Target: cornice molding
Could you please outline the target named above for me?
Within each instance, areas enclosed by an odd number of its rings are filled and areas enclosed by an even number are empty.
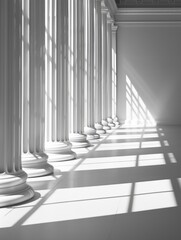
[[[152,8],[157,8],[155,9],[162,8],[176,8],[181,7],[181,3],[180,0],[115,0],[118,7],[119,8]]]
[[[116,13],[121,13],[125,14],[129,13],[130,15],[130,13],[135,14],[143,14],[147,13],[155,15],[156,14],[177,14],[181,13],[181,8],[169,8],[171,9],[165,8],[158,8],[160,9],[152,8],[129,8],[125,9],[117,9]]]
[[[161,8],[157,9],[153,8],[142,9],[138,8],[139,9],[131,8],[129,9],[117,9],[115,13],[114,14],[114,18],[116,23],[129,22],[133,23],[136,22],[141,22],[145,23],[146,22],[150,23],[155,22],[169,22],[176,23],[181,22],[181,8],[170,8],[172,9],[165,8]]]
[[[118,10],[117,6],[115,2],[115,0],[104,0],[104,2],[109,11],[110,14],[113,19],[114,19],[114,16],[115,14]]]
[[[101,2],[101,13],[103,13],[107,15],[109,11],[109,10],[105,4],[105,1],[103,0]]]

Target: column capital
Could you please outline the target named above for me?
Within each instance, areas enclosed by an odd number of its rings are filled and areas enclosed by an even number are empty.
[[[116,33],[116,32],[118,28],[119,27],[113,24],[112,25],[112,33]]]
[[[109,12],[109,11],[106,5],[105,6],[105,1],[103,0],[101,0],[101,13],[106,14]]]
[[[107,23],[113,24],[114,22],[114,21],[110,15],[109,11],[107,14]]]
[[[102,0],[95,0],[96,7],[97,7],[101,8],[101,4]]]

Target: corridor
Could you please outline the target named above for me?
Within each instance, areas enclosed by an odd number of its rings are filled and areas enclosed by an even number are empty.
[[[81,148],[75,150],[79,157],[75,160],[52,163],[54,167],[54,174],[43,177],[30,178],[26,181],[35,189],[35,195],[33,199],[25,203],[0,209],[0,240],[6,240],[10,239],[19,240],[28,240],[32,239],[45,240],[129,240],[137,239],[140,240],[176,240],[181,238],[181,230],[180,226],[181,218],[181,151],[180,147],[181,137],[181,128],[174,126],[132,126],[124,125],[116,129],[111,130],[99,139],[90,141],[92,146],[85,148]]]

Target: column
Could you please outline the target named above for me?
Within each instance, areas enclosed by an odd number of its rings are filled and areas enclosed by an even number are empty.
[[[84,131],[87,136],[88,140],[100,138],[99,134],[96,133],[96,129],[94,127],[95,120],[94,117],[94,16],[95,0],[86,0],[85,19],[85,24],[86,22],[85,29],[85,74],[84,78],[85,84],[85,123]]]
[[[46,37],[46,92],[45,96],[46,100],[45,119],[46,129],[45,144],[45,148],[46,152],[49,156],[49,160],[50,162],[70,160],[75,159],[76,155],[71,149],[73,147],[69,141],[68,114],[68,4],[67,0],[47,0],[46,3],[46,30],[47,28]]]
[[[96,0],[95,10],[94,21],[94,67],[94,82],[95,84],[94,89],[95,95],[94,99],[95,107],[95,123],[96,133],[101,134],[105,134],[106,131],[103,128],[103,126],[101,122],[102,118],[102,113],[101,115],[102,109],[102,89],[101,91],[102,83],[102,60],[101,37],[101,0]]]
[[[108,92],[107,90],[108,96],[107,94],[108,106],[108,115],[107,120],[108,124],[111,128],[115,127],[115,124],[113,123],[112,114],[112,28],[113,20],[108,12],[107,17],[107,86]]]
[[[26,183],[27,175],[22,169],[21,160],[21,82],[22,84],[21,65],[22,61],[21,54],[21,48],[22,38],[21,34],[22,22],[22,4],[20,0],[9,1],[5,0],[1,0],[0,3],[0,72],[0,207],[16,204],[28,200],[34,196],[34,190]]]
[[[91,144],[87,141],[87,137],[84,133],[84,96],[85,92],[84,87],[84,50],[85,46],[84,42],[85,28],[84,16],[85,0],[69,0],[69,38],[68,42],[69,46],[69,74],[68,78],[69,84],[69,94],[70,116],[70,123],[69,121],[70,129],[70,140],[72,144],[73,148],[87,147]]]
[[[102,0],[101,5],[101,13],[102,31],[102,119],[103,129],[106,130],[106,131],[112,129],[108,125],[107,119],[108,115],[108,101],[107,96],[108,98],[107,80],[107,18],[108,10],[105,5],[104,2],[104,0]]]
[[[116,69],[117,62],[117,58],[116,39],[117,29],[118,27],[113,24],[112,27],[112,115],[113,121],[117,127],[118,126],[120,125],[116,112],[117,114],[117,100],[116,102],[117,96],[117,67]]]
[[[45,17],[44,13],[45,7],[44,0],[38,0],[40,1],[32,0],[22,0],[23,4],[22,8],[23,14],[23,32],[22,30],[23,38],[22,54],[23,60],[22,71],[23,84],[22,89],[23,94],[22,117],[22,163],[23,169],[27,172],[29,177],[35,177],[47,175],[53,173],[53,167],[47,163],[48,156],[44,152],[44,105],[45,83],[44,73],[45,69],[44,64],[45,37]]]

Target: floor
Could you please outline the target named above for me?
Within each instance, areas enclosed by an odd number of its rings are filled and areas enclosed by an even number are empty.
[[[12,207],[4,208],[0,208],[0,240],[10,239],[17,240],[90,240],[162,240],[174,240],[181,239],[181,127],[173,126],[128,126],[124,125],[112,131],[99,140],[93,141],[91,146],[87,149],[80,149],[76,150],[79,157],[77,160],[58,163],[54,163],[54,175],[45,177],[28,179],[29,184],[35,189],[36,193],[34,198],[26,203]]]

